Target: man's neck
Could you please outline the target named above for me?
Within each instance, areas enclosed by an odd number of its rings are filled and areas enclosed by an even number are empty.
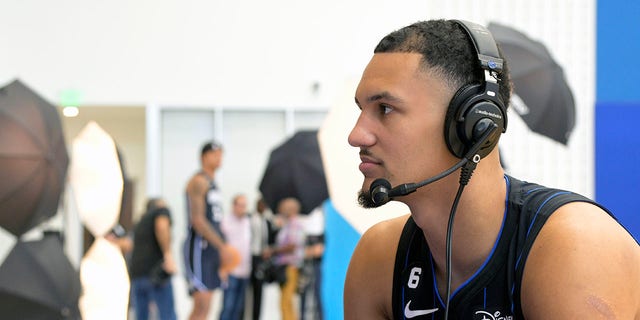
[[[208,168],[203,167],[202,170],[206,175],[212,179],[214,178],[215,174],[215,169],[209,168]]]
[[[496,240],[504,217],[506,188],[502,172],[487,173],[477,172],[465,188],[458,205],[455,215],[452,240],[452,291],[474,274],[487,258]],[[445,271],[446,238],[447,228],[450,212],[458,186],[452,178],[442,182],[449,184],[444,186],[436,186],[428,192],[434,193],[440,191],[436,196],[432,194],[424,197],[425,201],[410,205],[413,217],[417,224],[423,231],[434,261],[439,286],[444,287]]]

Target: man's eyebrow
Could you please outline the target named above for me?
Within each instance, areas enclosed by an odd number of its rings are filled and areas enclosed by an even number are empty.
[[[384,92],[377,93],[370,96],[366,99],[366,102],[373,102],[381,100],[386,100],[392,102],[402,102],[402,99],[399,98],[393,95],[387,91],[382,91]],[[359,99],[355,98],[355,104],[360,105]]]

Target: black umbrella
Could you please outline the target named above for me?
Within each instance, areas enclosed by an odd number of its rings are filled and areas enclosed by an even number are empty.
[[[68,162],[68,157],[59,116],[56,108],[47,102],[19,81],[17,80],[0,89],[0,226],[17,236],[25,232],[56,214],[59,198],[64,186]]]
[[[289,197],[296,197],[301,203],[301,213],[308,214],[328,197],[328,191],[317,138],[317,131],[300,131],[272,151],[259,188],[265,201],[273,212],[277,212],[277,206],[280,200]]]
[[[496,41],[501,47],[509,67],[516,97],[512,99],[510,103],[514,110],[519,114],[530,129],[534,131],[566,145],[575,124],[575,106],[572,93],[565,79],[562,67],[556,63],[547,49],[542,43],[529,38],[524,34],[510,27],[490,22],[488,28],[492,33]]]
[[[47,233],[42,240],[25,242],[18,241],[0,267],[0,317],[4,319],[80,319],[78,304],[81,288],[80,280],[78,274],[71,265],[64,254],[60,237],[58,233]]]

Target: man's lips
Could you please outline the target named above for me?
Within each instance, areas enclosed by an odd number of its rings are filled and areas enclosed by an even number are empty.
[[[360,158],[361,162],[359,165],[359,170],[366,176],[372,174],[375,169],[382,164],[382,162],[370,156],[360,154]]]

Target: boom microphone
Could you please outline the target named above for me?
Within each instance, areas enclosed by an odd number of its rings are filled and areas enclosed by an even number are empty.
[[[390,201],[395,197],[404,196],[414,192],[419,188],[439,180],[449,175],[466,164],[468,161],[479,162],[481,157],[476,153],[482,146],[492,135],[498,126],[495,122],[488,118],[484,118],[478,122],[474,128],[474,135],[479,137],[462,159],[450,168],[435,176],[417,183],[405,183],[392,188],[390,182],[383,178],[379,178],[373,181],[370,188],[371,199],[376,206],[380,206],[385,204]]]

